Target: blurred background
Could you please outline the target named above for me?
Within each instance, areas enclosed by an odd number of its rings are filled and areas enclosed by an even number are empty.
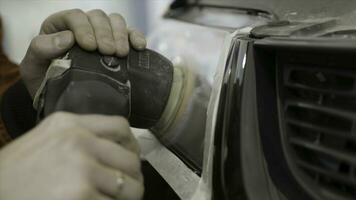
[[[3,41],[3,48],[7,56],[15,63],[19,63],[22,59],[32,38],[38,34],[41,24],[46,17],[58,11],[68,9],[79,8],[85,11],[93,9],[101,9],[108,13],[117,12],[121,14],[126,18],[128,26],[131,26],[136,28],[148,35],[159,22],[161,16],[165,11],[171,0],[0,0],[0,13],[3,23],[3,32],[4,36]]]

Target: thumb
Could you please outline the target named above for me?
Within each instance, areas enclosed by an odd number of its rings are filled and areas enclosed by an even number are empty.
[[[74,44],[75,41],[73,33],[70,31],[64,31],[56,33],[45,35],[39,35],[34,38],[31,43],[23,60],[20,65],[20,70],[23,80],[32,97],[34,95],[41,83],[44,77],[47,70],[48,65],[50,64],[51,60],[60,56],[67,52]]]

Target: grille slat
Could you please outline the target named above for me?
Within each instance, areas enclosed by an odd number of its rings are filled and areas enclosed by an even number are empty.
[[[290,138],[290,140],[291,144],[300,146],[313,151],[334,157],[339,159],[342,161],[346,161],[356,165],[356,155],[353,155],[347,152],[343,152],[339,151],[329,148],[323,146],[319,144],[308,142],[300,139],[294,138]]]
[[[314,66],[316,65],[285,63],[284,59],[278,65],[280,74],[278,82],[282,116],[281,121],[283,123],[285,140],[289,147],[293,152],[292,156],[294,164],[305,177],[308,177],[308,182],[315,185],[322,199],[336,199],[341,200],[352,199],[356,199],[356,86],[356,68],[335,66],[335,67],[325,66]]]
[[[310,171],[315,172],[322,175],[327,176],[335,180],[339,181],[344,182],[352,186],[356,187],[356,180],[351,178],[348,176],[341,175],[338,173],[328,170],[326,170],[320,167],[312,165],[306,162],[299,160],[295,162],[298,164],[296,165],[300,166],[305,169]]]
[[[317,89],[320,91],[327,91],[336,93],[345,92],[345,93],[354,91],[354,87],[356,74],[351,70],[339,70],[331,69],[316,67],[307,67],[301,66],[288,65],[286,73],[287,75],[284,80],[286,85],[292,86],[301,87],[301,89]]]
[[[326,106],[322,105],[318,105],[303,101],[288,100],[285,105],[287,106],[287,110],[289,106],[293,106],[317,111],[322,112],[326,114],[334,115],[338,117],[341,117],[347,119],[356,119],[356,115],[354,113],[344,110]]]
[[[349,135],[349,133],[345,131],[340,131],[336,129],[332,129],[320,126],[307,122],[300,120],[291,119],[287,119],[286,122],[297,127],[299,127],[312,130],[318,133],[319,132],[320,132],[331,135],[332,136],[344,138],[356,142],[356,135]]]
[[[318,92],[324,94],[324,93],[329,94],[333,94],[347,96],[345,95],[355,96],[356,98],[356,94],[352,91],[340,91],[334,90],[318,89],[311,87],[306,86],[301,84],[291,83],[286,83],[286,87],[287,86],[291,88],[307,90],[315,92]]]

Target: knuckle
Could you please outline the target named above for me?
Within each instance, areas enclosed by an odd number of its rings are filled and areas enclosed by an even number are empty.
[[[37,36],[33,38],[30,43],[30,48],[32,49],[37,47],[38,46],[38,42],[39,36]]]
[[[67,131],[63,133],[64,137],[68,138],[67,141],[68,139],[68,144],[70,144],[72,146],[76,147],[80,147],[85,137],[84,136],[83,132],[81,130],[73,129],[75,130]]]
[[[81,17],[86,15],[82,10],[78,9],[70,9],[72,10],[67,10],[64,16],[63,17],[64,21],[68,24],[70,24],[75,20],[76,20]]]
[[[66,112],[60,111],[52,114],[48,117],[49,121],[56,124],[70,126],[68,127],[75,125],[72,114]]]
[[[50,28],[52,28],[51,23],[48,17],[47,19],[46,19],[42,22],[40,30],[42,30],[40,31],[44,33],[48,33],[50,32]]]
[[[63,116],[62,116],[63,114],[59,112],[54,112],[56,113],[53,113],[47,117],[45,119],[41,124],[46,124],[48,126],[49,124],[49,126],[58,124],[57,122],[63,121],[62,120]]]
[[[130,125],[128,121],[125,117],[121,116],[105,116],[99,119],[102,120],[108,123],[113,130],[116,130],[129,129]]]
[[[66,112],[61,111],[57,111],[59,112],[56,112],[51,115],[50,116],[51,119],[60,120],[66,119],[70,114]]]
[[[119,116],[113,116],[113,118],[117,123],[118,124],[121,126],[128,127],[130,126],[128,121],[125,117]]]
[[[75,8],[76,9],[71,9],[67,11],[67,13],[69,16],[72,15],[77,15],[84,14],[84,13],[81,9]]]
[[[117,13],[112,13],[108,16],[111,18],[115,20],[124,21],[125,23],[125,19],[121,14]]]
[[[85,141],[87,140],[89,134],[87,134],[86,130],[80,126],[80,125],[77,121],[74,115],[66,112],[56,112],[47,117],[43,123],[45,124],[44,126],[53,130],[54,128],[54,132],[60,135],[60,137],[59,138],[63,139],[68,144],[73,146],[82,144],[78,142]]]
[[[29,47],[31,51],[34,55],[40,55],[41,53],[41,43],[40,45],[41,41],[40,36],[37,36],[33,38],[30,43],[30,47]]]
[[[87,131],[81,128],[71,128],[73,129],[68,129],[65,131],[64,131],[61,133],[66,145],[70,146],[70,150],[71,149],[74,151],[84,152],[86,148],[91,141],[90,138],[90,134],[87,133]]]
[[[92,9],[94,10],[90,10],[88,13],[88,15],[93,15],[97,16],[106,17],[106,14],[103,10],[99,9]]]
[[[73,158],[79,162],[81,157],[84,152],[83,145],[84,142],[82,138],[79,137],[77,133],[70,132],[65,130],[58,130],[57,133],[57,137],[54,138],[57,140],[57,146],[72,156],[70,157]]]
[[[117,121],[116,129],[118,130],[120,135],[121,135],[121,139],[129,140],[131,135],[131,131],[129,122],[124,118],[118,118]]]

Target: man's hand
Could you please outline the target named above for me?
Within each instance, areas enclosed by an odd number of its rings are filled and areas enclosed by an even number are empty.
[[[48,117],[37,127],[0,151],[0,200],[38,200],[42,199],[55,200],[84,200],[93,199],[98,200],[123,199],[138,200],[142,198],[144,189],[143,184],[143,177],[140,170],[139,147],[130,130],[128,123],[124,118],[95,115],[77,115],[65,113],[57,113]],[[122,177],[120,186],[118,182],[118,177]]]
[[[102,10],[93,10],[86,13],[78,9],[68,10],[56,13],[48,17],[43,23],[39,35],[33,39],[27,52],[25,57],[20,65],[20,70],[22,77],[31,96],[34,96],[44,77],[51,60],[60,56],[66,52],[76,43],[85,50],[92,51],[98,49],[102,54],[109,55],[116,55],[122,57],[128,54],[130,45],[137,50],[143,50],[146,46],[146,41],[143,34],[134,30],[128,29],[124,18],[120,15],[115,13],[107,16]]]

